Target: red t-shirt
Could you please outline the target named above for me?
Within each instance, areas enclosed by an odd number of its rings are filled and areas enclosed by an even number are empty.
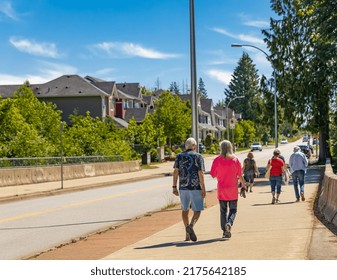
[[[273,158],[267,162],[269,163],[267,164],[271,165],[270,176],[281,176],[282,174],[282,168],[285,164],[283,160],[279,158]]]
[[[216,177],[218,182],[217,187],[217,196],[219,200],[238,200],[238,177],[242,175],[242,168],[239,159],[235,157],[231,159],[225,158],[223,156],[219,156],[214,159],[211,169],[210,174],[212,177]]]

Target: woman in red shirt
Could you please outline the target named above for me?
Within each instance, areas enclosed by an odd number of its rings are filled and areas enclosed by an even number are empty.
[[[276,149],[275,149],[273,153],[273,158],[269,160],[266,169],[268,171],[270,167],[270,178],[269,178],[271,186],[272,200],[272,204],[278,203],[279,201],[279,197],[281,192],[282,180],[282,176],[285,166],[285,164],[283,160],[279,157],[280,155],[280,150]],[[276,199],[275,196],[275,189],[276,191]]]

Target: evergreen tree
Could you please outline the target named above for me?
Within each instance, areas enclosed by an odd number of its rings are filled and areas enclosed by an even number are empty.
[[[207,91],[205,87],[205,85],[202,79],[203,78],[199,78],[198,89],[199,95],[200,93],[200,98],[206,99],[208,98]]]
[[[241,113],[243,119],[247,120],[251,120],[256,123],[260,122],[259,121],[259,117],[261,113],[261,105],[262,101],[260,93],[259,82],[259,77],[255,68],[255,66],[247,53],[243,53],[243,54],[238,63],[238,66],[234,70],[229,86],[225,90],[225,103],[227,104],[234,98],[238,96],[244,96],[244,98],[237,99],[233,102],[230,103],[230,108],[234,110],[237,113]]]
[[[180,94],[179,84],[178,86],[177,82],[171,82],[169,89],[169,91],[178,95]]]
[[[298,1],[272,0],[272,8],[283,20],[271,19],[271,29],[263,32],[266,37],[266,42],[271,53],[271,61],[276,72],[278,99],[279,103],[284,109],[284,114],[288,121],[313,131],[320,131],[320,160],[324,160],[329,153],[327,145],[329,138],[329,118],[330,100],[334,96],[336,76],[336,65],[335,61],[336,47],[336,37],[335,32],[330,33],[332,27],[328,27],[327,22],[336,21],[336,5],[332,5],[323,0]]]

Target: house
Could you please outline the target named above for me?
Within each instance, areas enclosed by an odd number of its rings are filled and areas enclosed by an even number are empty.
[[[85,115],[88,110],[91,116],[103,118],[107,116],[111,115],[111,110],[113,110],[112,97],[118,93],[111,88],[110,93],[108,93],[96,86],[88,80],[77,75],[65,75],[43,84],[34,84],[30,85],[31,90],[33,91],[35,95],[40,101],[51,102],[57,105],[57,109],[62,111],[62,120],[69,122],[69,115],[75,112],[81,115]],[[0,87],[0,95],[4,98],[8,98],[13,97],[13,93],[22,85],[4,85]]]
[[[212,99],[199,99],[201,107],[201,112],[199,115],[199,127],[201,131],[199,133],[201,139],[205,139],[207,135],[207,134],[211,133],[212,137],[215,137],[218,131],[218,130],[215,125],[215,116],[213,103]]]
[[[62,119],[69,122],[69,115],[75,112],[81,115],[85,115],[88,110],[91,116],[103,118],[110,116],[119,127],[126,128],[132,116],[137,123],[141,123],[145,118],[146,114],[152,113],[155,108],[155,102],[164,90],[157,90],[151,95],[143,95],[141,87],[139,83],[117,83],[113,81],[106,81],[90,76],[81,77],[77,75],[65,75],[43,84],[34,84],[29,86],[39,100],[56,104],[58,109],[62,111]],[[225,138],[224,132],[228,124],[227,117],[231,119],[234,112],[228,108],[218,107],[214,107],[212,99],[201,99],[198,95],[197,102],[199,139],[204,140],[209,132],[214,137],[220,139]],[[10,98],[20,85],[6,85],[0,87],[0,95],[4,98]],[[191,103],[191,94],[178,95],[182,101],[187,101]],[[234,117],[241,117],[235,115]]]

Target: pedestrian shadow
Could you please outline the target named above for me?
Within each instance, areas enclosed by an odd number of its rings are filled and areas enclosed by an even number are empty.
[[[271,206],[275,207],[273,206],[284,205],[288,205],[298,203],[294,201],[289,201],[287,202],[279,202],[275,204],[271,204],[270,202],[266,203],[260,203],[252,204],[252,206]]]
[[[170,242],[157,244],[141,247],[137,247],[133,249],[139,250],[148,249],[155,249],[171,247],[183,247],[196,246],[200,245],[209,244],[217,242],[224,242],[230,239],[218,238],[214,238],[216,239],[204,240],[203,240],[195,242],[180,241],[176,242]]]

